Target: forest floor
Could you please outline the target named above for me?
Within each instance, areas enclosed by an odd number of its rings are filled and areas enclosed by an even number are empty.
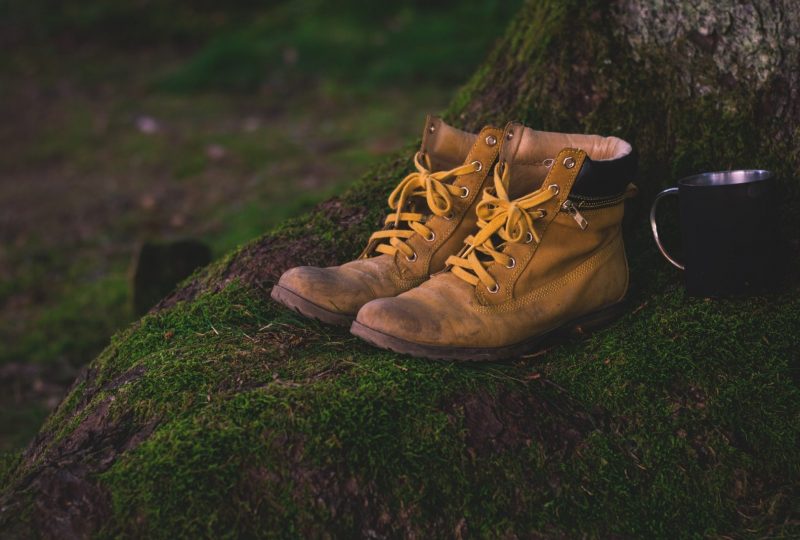
[[[425,113],[442,109],[456,86],[474,69],[516,5],[462,5],[434,11],[400,6],[366,14],[358,1],[347,2],[334,14],[320,2],[306,1],[258,9],[243,1],[200,12],[170,1],[143,11],[131,2],[108,4],[92,0],[51,10],[42,2],[12,2],[0,34],[5,53],[0,58],[0,147],[0,368],[0,452],[19,450],[33,436],[80,369],[106,345],[111,334],[133,320],[129,274],[139,244],[144,240],[201,239],[217,257],[342,189],[378,159],[418,134]],[[456,35],[464,21],[478,17],[483,21],[469,46],[454,44],[432,54],[416,45],[426,33]]]

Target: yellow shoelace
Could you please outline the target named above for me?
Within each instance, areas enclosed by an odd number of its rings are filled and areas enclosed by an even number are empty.
[[[374,241],[380,242],[373,248],[376,252],[392,255],[399,251],[410,260],[416,260],[416,255],[413,250],[405,241],[416,233],[431,241],[435,238],[432,230],[423,224],[427,216],[423,213],[403,211],[408,201],[415,197],[425,197],[428,207],[433,214],[443,217],[449,216],[452,208],[452,196],[467,197],[470,191],[464,187],[459,187],[445,182],[446,180],[475,172],[481,168],[478,162],[462,165],[451,170],[431,172],[429,156],[424,156],[425,164],[421,163],[422,155],[418,151],[414,157],[414,164],[417,170],[404,178],[389,196],[388,205],[394,212],[386,217],[385,226],[393,225],[392,229],[386,229],[373,233],[368,245],[372,245]],[[409,229],[400,228],[401,222],[407,222]]]
[[[487,270],[487,265],[493,261],[512,269],[516,263],[514,259],[500,250],[509,243],[540,241],[533,222],[546,216],[546,212],[538,207],[555,197],[560,189],[555,184],[542,188],[516,200],[510,200],[507,190],[508,180],[508,167],[504,167],[502,175],[498,173],[499,166],[494,168],[494,188],[486,188],[482,199],[476,207],[479,232],[466,238],[466,247],[459,255],[451,256],[447,259],[446,263],[455,275],[473,285],[482,283],[489,292],[496,293],[499,289],[498,283]],[[492,239],[496,234],[502,241],[496,248]],[[478,252],[491,257],[492,261],[479,259]]]

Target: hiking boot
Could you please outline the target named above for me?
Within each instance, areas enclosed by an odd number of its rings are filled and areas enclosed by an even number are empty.
[[[392,212],[386,217],[384,229],[374,233],[358,259],[339,266],[323,268],[304,266],[291,269],[283,274],[271,293],[272,298],[303,315],[328,323],[349,326],[362,306],[371,300],[397,295],[419,285],[433,273],[442,270],[448,257],[458,251],[476,223],[475,209],[498,154],[502,130],[487,126],[476,135],[451,127],[438,118],[427,117],[421,147],[414,157],[415,171],[404,178],[391,193],[388,203]]]
[[[447,268],[418,287],[396,297],[371,301],[361,309],[351,329],[352,333],[381,348],[428,358],[463,360],[496,360],[537,352],[546,336],[566,330],[587,330],[607,322],[620,312],[628,285],[628,271],[621,228],[625,198],[634,194],[637,188],[631,184],[637,164],[631,145],[619,138],[539,132],[512,123],[506,128],[492,188],[487,189],[477,207],[478,225],[460,253],[447,259]]]

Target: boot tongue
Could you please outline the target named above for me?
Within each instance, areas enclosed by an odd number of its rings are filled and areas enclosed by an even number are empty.
[[[511,200],[519,198],[540,188],[549,170],[553,158],[564,146],[564,139],[556,134],[536,131],[515,123],[510,123],[505,127],[503,146],[500,152],[498,163],[503,163],[510,168],[509,172],[510,184],[507,188]]]
[[[452,169],[464,164],[473,146],[478,138],[478,135],[464,131],[449,125],[438,116],[428,115],[425,123],[420,151],[428,157],[432,172]],[[409,210],[425,214],[431,213],[425,197],[413,197],[409,202]]]
[[[466,161],[472,147],[479,136],[448,125],[439,117],[428,115],[425,123],[420,151],[427,156],[427,160],[423,159],[423,163],[430,165],[430,171],[434,172],[453,169],[462,165]],[[409,198],[403,211],[419,213],[425,216],[420,222],[424,223],[432,213],[425,196],[416,196]],[[409,223],[403,221],[398,228],[402,230],[410,229]],[[452,178],[446,182],[453,182]]]
[[[446,170],[456,168],[464,163],[476,139],[477,135],[455,128],[445,123],[441,118],[429,115],[426,120],[420,151],[428,155],[432,166],[432,171]]]

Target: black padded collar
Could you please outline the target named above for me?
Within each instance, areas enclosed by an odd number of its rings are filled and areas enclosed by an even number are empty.
[[[634,149],[628,153],[616,159],[604,160],[592,160],[587,156],[573,184],[571,194],[586,197],[610,197],[622,194],[630,183],[634,181],[637,173],[638,163],[638,157]]]

